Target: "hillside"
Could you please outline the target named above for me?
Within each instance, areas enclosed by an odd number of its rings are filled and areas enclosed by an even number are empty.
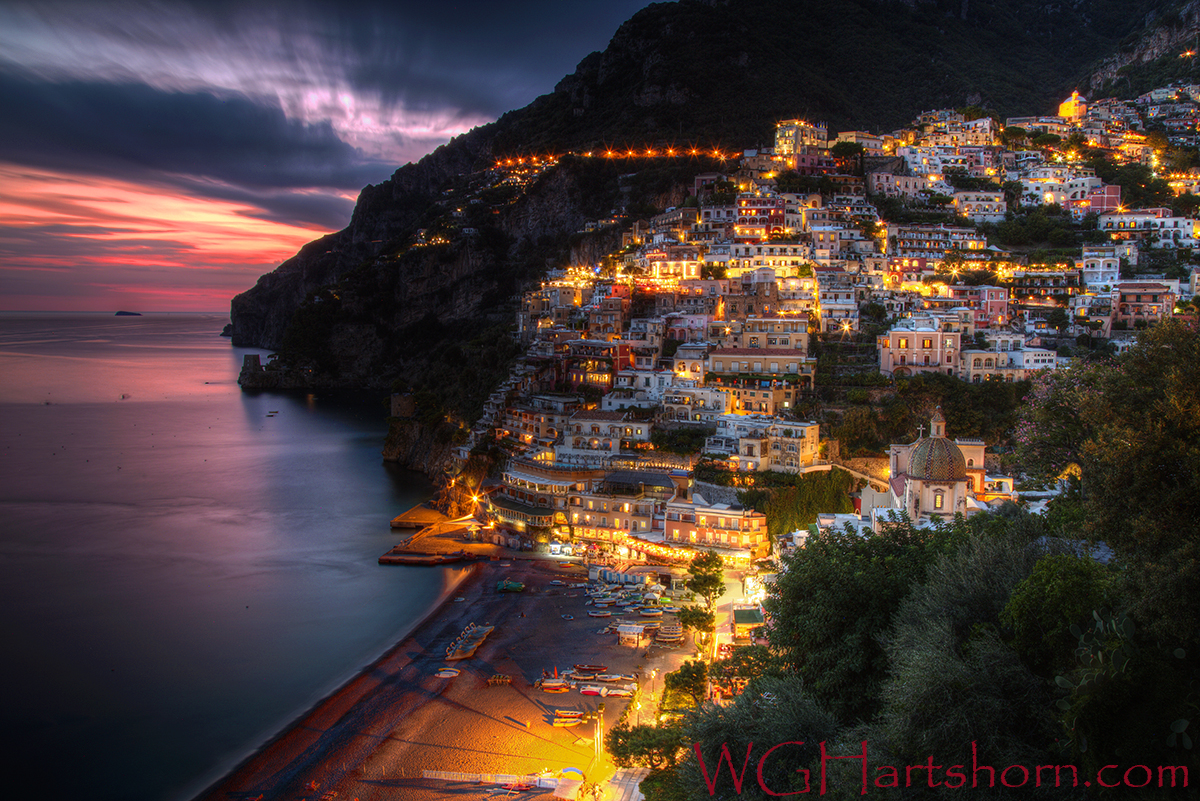
[[[833,2],[769,0],[685,1],[650,5],[621,26],[604,52],[591,54],[548,95],[458,138],[379,185],[365,187],[346,229],[313,242],[231,302],[233,344],[281,349],[292,370],[281,386],[385,386],[398,378],[418,387],[445,382],[439,355],[476,337],[486,326],[510,322],[513,297],[551,266],[594,261],[616,243],[615,234],[577,235],[586,223],[626,209],[642,214],[681,202],[693,174],[720,164],[624,162],[619,169],[566,159],[521,189],[492,185],[499,177],[486,171],[500,156],[628,144],[714,143],[733,150],[771,142],[774,120],[798,116],[829,121],[831,131],[848,128],[890,130],[929,108],[978,104],[1002,114],[1048,112],[1101,58],[1142,33],[1149,12],[1170,5],[1156,0],[1082,0],[1070,4],[1035,0],[841,0]],[[460,394],[459,411],[468,416],[490,389],[481,373]],[[419,230],[438,238],[434,247],[416,241]]]

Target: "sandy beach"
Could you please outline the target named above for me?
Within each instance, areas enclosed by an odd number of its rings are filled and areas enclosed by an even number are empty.
[[[398,645],[241,764],[231,774],[201,794],[199,799],[401,799],[488,798],[503,794],[495,786],[424,779],[421,771],[521,774],[576,768],[601,781],[613,773],[606,757],[597,764],[593,722],[563,729],[550,726],[555,708],[592,711],[603,701],[606,727],[614,725],[630,699],[543,693],[532,686],[544,670],[567,669],[577,663],[606,665],[610,672],[649,674],[656,667],[660,677],[690,653],[687,647],[618,647],[615,634],[597,634],[609,620],[588,617],[583,590],[568,585],[587,580],[583,566],[558,561],[513,559],[477,563],[448,601]],[[445,648],[471,623],[496,627],[472,658],[448,663]],[[526,583],[523,593],[497,593],[495,583],[506,576]],[[489,686],[487,679],[497,673],[512,676],[511,686]],[[439,678],[434,674],[447,665],[462,671],[456,678]],[[521,793],[524,799],[551,798],[551,790]]]

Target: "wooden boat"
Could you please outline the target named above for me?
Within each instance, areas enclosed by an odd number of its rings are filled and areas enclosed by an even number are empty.
[[[606,671],[607,666],[603,665],[576,664],[572,666],[576,672],[585,673],[602,673]]]
[[[662,609],[650,608],[644,608],[640,610],[639,614],[644,617],[661,617],[663,613]]]
[[[607,688],[596,685],[584,685],[579,688],[579,692],[584,695],[599,696],[604,695]]]
[[[543,684],[540,688],[543,692],[552,693],[566,693],[571,689],[571,685],[565,683],[560,684]]]
[[[602,618],[603,617],[611,617],[612,613],[606,610],[598,611],[589,610],[588,615],[592,617]]]
[[[502,789],[510,793],[513,792],[522,792],[531,791],[536,789],[535,785],[522,782],[501,785]]]
[[[631,688],[620,686],[612,687],[602,688],[605,690],[604,695],[610,697],[632,697],[633,692]]]
[[[574,718],[581,719],[585,713],[579,710],[555,709],[554,713],[556,717],[567,718]]]
[[[583,722],[581,718],[561,717],[556,716],[551,722],[551,725],[555,727],[569,727],[578,725]]]
[[[445,678],[452,678],[457,676],[460,674],[460,670],[453,668],[442,668],[434,674],[438,677]]]

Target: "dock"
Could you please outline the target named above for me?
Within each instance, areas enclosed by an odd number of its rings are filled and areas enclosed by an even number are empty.
[[[448,553],[407,551],[398,547],[379,557],[378,563],[388,565],[438,565],[458,562],[473,556],[461,551]]]
[[[419,504],[392,519],[390,525],[394,529],[422,529],[435,524],[447,521],[449,517],[423,504]]]

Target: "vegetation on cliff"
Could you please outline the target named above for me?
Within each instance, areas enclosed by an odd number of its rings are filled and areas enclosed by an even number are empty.
[[[829,122],[831,132],[848,127],[881,129],[907,122],[916,109],[975,103],[1004,114],[1049,111],[1094,61],[1140,31],[1145,13],[1165,5],[1154,0],[1089,0],[1068,4],[1029,0],[910,0],[848,0],[844,2],[753,0],[723,3],[685,0],[648,6],[620,27],[606,51],[590,55],[549,94],[459,138],[362,193],[348,228],[313,242],[232,302],[233,344],[279,348],[296,381],[315,386],[387,385],[399,377],[439,393],[447,382],[427,366],[436,351],[468,343],[496,324],[511,321],[513,296],[549,268],[610,251],[614,234],[578,235],[585,223],[621,211],[637,219],[682,199],[692,174],[723,166],[721,162],[565,159],[527,186],[497,183],[488,171],[499,157],[604,147],[721,144],[727,149],[771,142],[776,119],[799,116]],[[466,417],[481,401],[452,388],[443,403]]]

